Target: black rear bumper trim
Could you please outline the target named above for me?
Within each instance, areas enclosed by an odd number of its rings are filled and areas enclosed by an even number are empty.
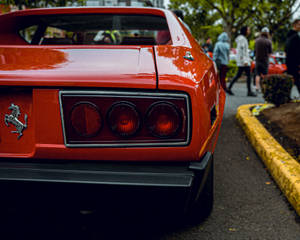
[[[27,163],[5,162],[0,162],[0,181],[35,182],[63,183],[82,184],[114,185],[125,186],[137,186],[172,187],[182,187],[187,188],[191,187],[193,181],[194,175],[193,171],[188,171],[188,163],[184,165],[172,164],[159,165],[157,164],[150,165],[129,163],[127,164],[112,164],[94,163],[90,164],[84,163],[52,164],[46,163]]]

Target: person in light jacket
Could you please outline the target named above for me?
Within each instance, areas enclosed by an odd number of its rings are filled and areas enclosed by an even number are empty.
[[[225,90],[226,88],[226,76],[228,69],[227,64],[228,66],[229,60],[229,55],[230,51],[229,38],[227,33],[225,31],[218,36],[217,44],[216,42],[213,52],[213,59],[215,62],[217,66],[219,72],[219,76],[221,84],[221,85]]]
[[[244,71],[247,77],[247,82],[248,96],[257,96],[251,90],[250,66],[251,62],[251,61],[248,50],[248,41],[246,37],[250,34],[250,29],[248,26],[244,26],[243,28],[242,26],[240,33],[241,33],[235,40],[237,44],[237,57],[236,62],[237,60],[238,71],[234,78],[231,81],[226,92],[231,95],[234,95],[231,89],[236,81],[240,78]]]

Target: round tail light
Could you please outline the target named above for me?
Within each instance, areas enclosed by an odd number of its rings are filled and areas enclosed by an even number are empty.
[[[176,106],[170,103],[166,102],[158,102],[160,103],[156,103],[150,107],[147,113],[146,122],[147,127],[154,136],[162,138],[168,138],[173,136],[176,135],[180,127],[181,123],[181,118],[178,110]]]
[[[73,128],[78,135],[85,137],[91,137],[96,135],[100,130],[102,126],[102,118],[100,113],[98,109],[94,104],[87,102],[81,102],[74,105],[72,110],[70,119],[72,128]]]
[[[108,113],[108,124],[113,132],[119,136],[124,137],[130,137],[136,134],[136,133],[139,129],[140,125],[140,118],[139,114],[136,109],[135,105],[132,104],[128,102],[120,102],[115,104],[110,108],[110,109]]]

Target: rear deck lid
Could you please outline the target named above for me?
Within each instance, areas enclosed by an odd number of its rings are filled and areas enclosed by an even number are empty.
[[[8,46],[4,47],[0,47],[0,85],[17,86],[54,86],[58,87],[62,86],[75,87],[94,87],[147,88],[152,89],[156,87],[156,77],[154,60],[152,47],[126,46],[88,47],[78,47],[74,46],[71,48],[55,47],[25,47]]]
[[[147,47],[87,48],[58,49],[37,47],[0,47],[0,157],[25,157],[34,156],[36,149],[36,143],[59,142],[63,137],[59,134],[54,134],[42,124],[46,122],[54,129],[61,128],[58,98],[58,90],[67,88],[85,89],[89,87],[94,89],[105,88],[135,88],[152,89],[156,88],[156,77],[152,47]]]

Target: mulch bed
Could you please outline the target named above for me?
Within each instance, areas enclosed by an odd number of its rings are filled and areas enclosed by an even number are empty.
[[[300,162],[300,102],[295,103],[290,103],[282,105],[279,107],[275,107],[263,110],[257,118],[269,132],[288,153],[294,158]]]

